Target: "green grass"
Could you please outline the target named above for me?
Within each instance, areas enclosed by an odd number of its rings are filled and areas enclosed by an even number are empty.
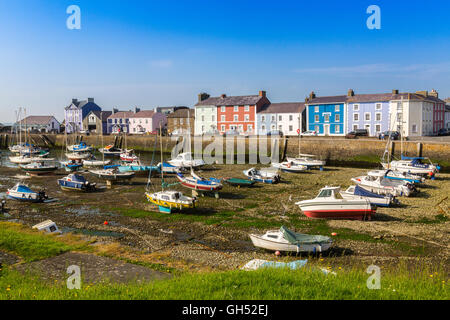
[[[15,224],[0,222],[0,249],[17,255],[21,257],[27,262],[34,261],[58,255],[76,248],[78,247],[68,245],[56,240],[54,236],[46,235],[23,226]]]
[[[275,270],[241,271],[234,271],[218,273],[194,274],[184,274],[169,280],[162,280],[144,284],[132,284],[122,285],[114,284],[82,285],[81,290],[67,290],[63,284],[44,282],[30,275],[24,275],[5,269],[0,276],[0,300],[31,299],[54,299],[58,300],[75,299],[106,299],[139,300],[145,299],[156,300],[179,300],[183,299],[206,300],[216,299],[220,300],[275,299],[297,300],[308,299],[449,299],[449,293],[447,281],[442,272],[433,272],[428,269],[417,269],[413,271],[398,267],[395,272],[381,271],[381,290],[369,290],[366,285],[369,275],[362,270],[337,271],[337,276],[324,274],[317,269],[305,268],[297,271],[282,269]]]
[[[450,220],[449,219],[449,218],[443,214],[439,214],[434,217],[434,219],[427,218],[423,218],[415,221],[412,222],[414,223],[431,224],[435,224],[444,223]]]

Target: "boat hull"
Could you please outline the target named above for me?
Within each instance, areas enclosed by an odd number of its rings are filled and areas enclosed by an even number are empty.
[[[375,210],[369,209],[355,209],[351,210],[345,209],[341,210],[333,209],[329,209],[327,210],[303,210],[303,212],[307,217],[317,219],[336,219],[359,220],[371,220],[373,214],[375,214]]]
[[[298,252],[296,253],[305,252],[320,252],[327,251],[331,247],[331,243],[319,244],[308,244],[296,245],[287,243],[283,243],[275,241],[272,241],[265,239],[258,235],[250,234],[250,238],[254,246],[264,249],[272,251],[291,252]]]
[[[166,201],[152,197],[152,195],[150,194],[146,194],[147,200],[152,203],[160,207],[172,210],[180,210],[192,208],[195,208],[195,202],[194,200],[191,204],[185,203],[177,203],[169,201]]]

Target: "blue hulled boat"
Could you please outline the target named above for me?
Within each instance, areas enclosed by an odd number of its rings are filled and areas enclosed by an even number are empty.
[[[73,173],[75,174],[70,174],[67,176],[63,178],[58,180],[58,183],[63,190],[70,191],[78,191],[87,192],[94,191],[97,184],[88,182],[82,175]]]
[[[6,193],[8,198],[15,200],[27,202],[32,202],[37,203],[42,202],[48,199],[48,197],[45,193],[44,191],[36,192],[32,190],[27,186],[23,184],[17,183],[13,188],[9,189],[8,189]]]

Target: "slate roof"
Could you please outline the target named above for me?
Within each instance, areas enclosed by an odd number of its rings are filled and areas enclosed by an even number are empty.
[[[271,113],[301,113],[305,108],[305,103],[299,102],[292,102],[290,103],[273,103],[264,107],[261,111],[257,112],[260,113],[266,113],[264,114]]]
[[[172,113],[167,116],[169,118],[188,118],[188,114],[190,118],[194,118],[195,114],[195,111],[191,109],[178,109],[178,110]]]
[[[124,119],[131,118],[135,113],[132,111],[120,111],[113,114],[112,114],[107,118],[110,119],[120,119],[120,118]]]
[[[317,97],[309,100],[307,103],[308,104],[314,105],[315,104],[326,104],[343,103],[347,102],[347,95],[342,95],[338,96],[331,96]]]
[[[50,121],[55,117],[52,116],[29,116],[25,118],[20,121],[24,124],[25,123],[28,125],[48,125]]]
[[[112,111],[91,111],[94,115],[102,121],[106,121],[108,118],[108,117],[112,115]]]
[[[136,113],[129,117],[132,118],[152,118],[154,116],[155,112],[156,111],[150,110],[143,110]]]
[[[219,97],[211,97],[207,99],[196,104],[195,106],[232,106],[239,105],[237,106],[248,105],[254,105],[264,98],[258,95],[249,95],[247,96],[227,96],[222,98],[221,96]]]
[[[394,95],[391,93],[382,93],[380,94],[357,94],[353,96],[348,96],[347,98],[347,102],[351,103],[360,102],[386,102],[391,101]]]

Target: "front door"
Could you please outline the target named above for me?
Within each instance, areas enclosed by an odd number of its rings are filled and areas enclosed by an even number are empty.
[[[325,136],[329,136],[330,134],[330,125],[324,125],[324,132]]]

